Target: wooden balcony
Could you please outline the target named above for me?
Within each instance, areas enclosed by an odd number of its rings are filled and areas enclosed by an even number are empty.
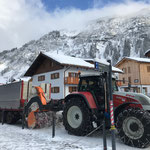
[[[79,82],[79,78],[77,77],[65,77],[64,82],[64,84],[72,84],[77,85]]]

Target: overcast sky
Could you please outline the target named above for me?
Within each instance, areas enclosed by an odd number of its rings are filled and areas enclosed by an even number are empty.
[[[56,30],[63,29],[67,28],[69,30],[73,30],[82,29],[87,22],[101,17],[108,16],[119,15],[121,16],[130,14],[140,10],[144,8],[150,8],[150,0],[144,0],[140,1],[130,0],[0,0],[0,51],[7,49],[10,49],[16,47],[20,47],[27,42],[31,40],[40,38],[43,35],[47,33],[52,30]]]

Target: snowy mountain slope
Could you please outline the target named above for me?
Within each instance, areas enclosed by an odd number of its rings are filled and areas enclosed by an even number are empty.
[[[24,73],[34,60],[40,51],[45,52],[54,52],[63,53],[69,55],[73,55],[78,57],[91,58],[111,58],[114,64],[123,57],[126,56],[143,57],[146,50],[150,49],[150,9],[145,9],[129,16],[121,17],[111,17],[103,18],[89,22],[89,24],[81,31],[69,32],[66,30],[57,31],[53,31],[45,35],[36,41],[34,40],[27,43],[20,48],[15,48],[9,51],[3,51],[0,55],[0,83],[2,78],[7,81],[12,78],[18,78],[24,74]]]

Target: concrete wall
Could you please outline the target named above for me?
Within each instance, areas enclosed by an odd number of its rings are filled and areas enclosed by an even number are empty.
[[[51,98],[54,99],[60,99],[64,97],[64,69],[59,70],[40,74],[36,75],[33,76],[33,86],[38,86],[42,83],[51,83],[51,87],[59,87],[59,91],[60,89],[59,93],[51,93]],[[52,74],[55,73],[59,73],[59,78],[57,79],[51,79],[51,74]],[[38,76],[42,76],[40,75],[45,75],[45,80],[43,81],[38,81]]]
[[[81,75],[87,75],[92,74],[93,76],[93,74],[97,75],[99,74],[98,72],[91,69],[86,69],[78,67],[79,68],[75,67],[65,67],[65,68],[60,70],[44,73],[36,75],[35,75],[31,78],[33,78],[33,86],[38,86],[42,83],[51,83],[51,87],[59,87],[60,90],[59,93],[52,93],[51,96],[52,99],[62,99],[69,94],[70,94],[69,91],[69,86],[76,86],[77,88],[77,85],[64,85],[64,78],[67,77],[68,77],[70,71],[71,72],[78,73],[79,70],[81,73]],[[59,72],[59,78],[57,79],[51,79],[51,74]],[[42,76],[40,75],[45,75],[45,80],[43,81],[38,81],[38,76]]]

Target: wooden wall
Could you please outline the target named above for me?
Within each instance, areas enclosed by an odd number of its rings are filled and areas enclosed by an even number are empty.
[[[146,85],[150,85],[150,63],[140,63],[140,72],[141,80],[141,84]]]
[[[122,70],[124,68],[126,68],[126,73],[122,74],[119,74],[119,80],[123,80],[124,77],[126,81],[130,81],[129,80],[129,76],[131,79],[131,84],[134,85],[139,85],[140,83],[140,73],[139,69],[140,67],[138,62],[131,60],[129,60],[125,59],[121,64],[117,66],[118,68]],[[127,86],[128,84],[128,82],[124,82],[126,83],[124,85],[122,81],[122,86]],[[135,80],[139,80],[138,81],[136,84]]]
[[[58,70],[63,68],[63,67],[54,61],[53,61],[49,59],[45,59],[40,65],[36,71],[35,74],[45,73],[48,72]]]

